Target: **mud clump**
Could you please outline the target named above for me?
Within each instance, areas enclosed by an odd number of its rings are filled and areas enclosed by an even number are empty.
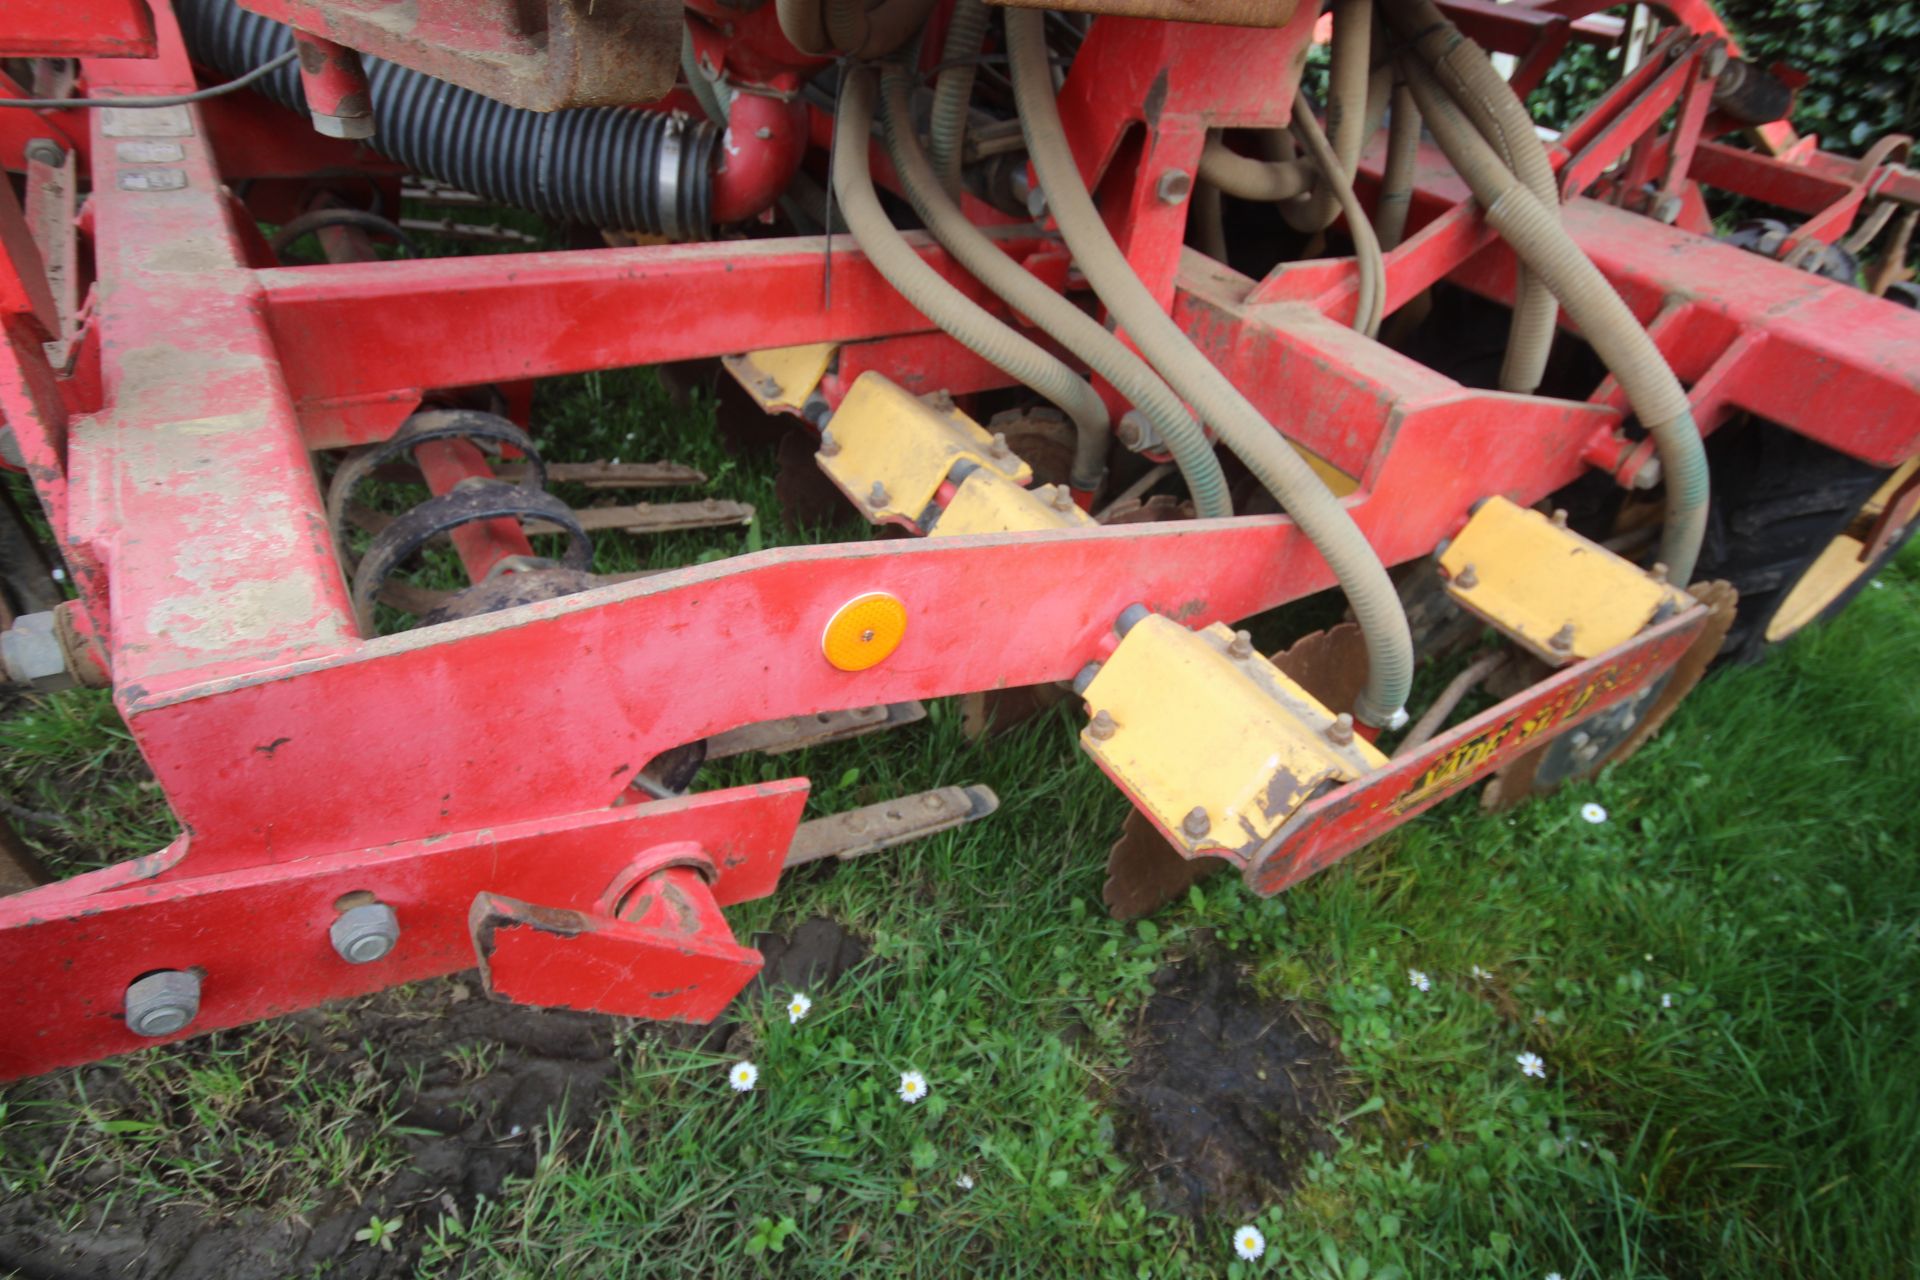
[[[1241,985],[1229,960],[1215,958],[1162,972],[1155,980],[1156,992],[1144,1010],[1132,1068],[1116,1087],[1120,1146],[1140,1167],[1154,1207],[1195,1217],[1250,1216],[1290,1190],[1314,1152],[1331,1152],[1335,1143],[1329,1127],[1340,1102],[1342,1062],[1329,1037],[1317,1033],[1294,1003],[1262,999]]]

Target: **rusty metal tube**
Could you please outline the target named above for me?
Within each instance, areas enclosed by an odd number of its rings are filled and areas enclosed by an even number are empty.
[[[1083,274],[1115,318],[1170,385],[1191,403],[1270,491],[1328,562],[1360,621],[1369,657],[1368,681],[1355,709],[1356,717],[1373,726],[1399,722],[1413,674],[1413,648],[1407,619],[1387,571],[1346,510],[1292,446],[1186,336],[1146,288],[1112,238],[1085,185],[1059,118],[1040,11],[1008,8],[1004,14],[1017,107],[1030,157],[1062,234]]]
[[[1619,382],[1636,415],[1658,446],[1666,488],[1666,517],[1659,556],[1674,584],[1687,585],[1696,563],[1705,529],[1709,492],[1706,457],[1687,395],[1659,350],[1628,306],[1563,228],[1556,209],[1549,212],[1508,167],[1460,111],[1419,58],[1405,58],[1403,68],[1431,132],[1473,192],[1488,222],[1556,296]]]
[[[1019,265],[968,219],[940,186],[938,177],[914,135],[910,111],[911,72],[891,65],[883,77],[883,123],[888,148],[902,189],[931,234],[983,284],[1107,380],[1150,421],[1182,472],[1199,513],[1208,517],[1232,515],[1226,481],[1209,442],[1178,397],[1147,364],[1094,318]],[[1078,437],[1074,475],[1097,477],[1104,468],[1108,444],[1106,435],[1082,431]]]
[[[833,184],[847,226],[873,265],[903,297],[935,324],[973,352],[1061,408],[1074,423],[1081,439],[1098,438],[1102,446],[1076,451],[1076,461],[1098,454],[1097,470],[1087,475],[1075,468],[1074,487],[1095,490],[1103,477],[1106,439],[1111,429],[1107,409],[1088,382],[1058,359],[984,309],[934,271],[896,229],[881,206],[872,179],[868,152],[872,134],[877,76],[871,66],[848,67],[836,111]]]

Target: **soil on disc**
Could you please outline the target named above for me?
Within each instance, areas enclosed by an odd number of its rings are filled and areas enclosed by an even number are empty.
[[[1141,1033],[1130,1072],[1117,1083],[1120,1145],[1140,1167],[1156,1207],[1196,1217],[1250,1217],[1291,1189],[1313,1152],[1331,1152],[1335,1143],[1329,1127],[1340,1103],[1342,1062],[1337,1049],[1289,1002],[1262,999],[1241,984],[1229,959],[1215,957],[1164,970],[1155,977],[1156,993],[1143,1011]]]
[[[11,1117],[0,1131],[0,1143],[54,1145],[66,1126],[38,1128],[26,1118],[92,1106],[96,1113],[163,1121],[163,1142],[196,1159],[230,1163],[234,1185],[250,1185],[252,1203],[228,1201],[216,1208],[178,1195],[129,1195],[123,1169],[109,1159],[64,1162],[49,1189],[0,1203],[0,1273],[36,1280],[264,1280],[316,1274],[361,1280],[412,1275],[430,1227],[449,1213],[465,1219],[479,1197],[497,1198],[508,1179],[530,1176],[543,1152],[583,1142],[607,1102],[620,1070],[619,1018],[494,1003],[481,995],[475,974],[465,974],[286,1016],[255,1031],[225,1032],[172,1049],[190,1070],[231,1065],[243,1045],[248,1065],[272,1072],[274,1058],[304,1057],[303,1087],[380,1097],[385,1104],[386,1137],[405,1153],[398,1167],[377,1184],[333,1188],[303,1214],[294,1203],[304,1188],[249,1179],[241,1151],[207,1150],[188,1102],[167,1097],[172,1113],[154,1116],[153,1077],[136,1086],[124,1060],[21,1083],[0,1094]],[[866,945],[830,920],[801,923],[790,936],[758,935],[766,966],[741,1000],[759,1000],[761,987],[822,989],[866,957]],[[271,1149],[284,1150],[300,1141],[295,1098],[250,1102],[234,1119]],[[708,1027],[647,1025],[640,1033],[721,1052],[736,1026],[725,1018]],[[376,1215],[406,1224],[389,1253],[353,1238]],[[371,1113],[347,1124],[349,1139],[367,1141],[384,1117]]]

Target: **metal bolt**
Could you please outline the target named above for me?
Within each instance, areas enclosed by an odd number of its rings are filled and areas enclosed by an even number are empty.
[[[1071,686],[1075,695],[1083,695],[1100,672],[1100,664],[1096,662],[1089,662],[1075,675]]]
[[[878,507],[885,505],[889,497],[888,491],[882,482],[874,481],[869,493],[869,502],[871,506]]]
[[[1095,739],[1104,741],[1112,737],[1117,727],[1115,722],[1107,710],[1101,709],[1094,716],[1089,725],[1089,735]]]
[[[73,687],[77,682],[71,671],[66,653],[59,640],[56,616],[52,610],[18,615],[11,627],[0,633],[0,670],[8,680],[46,692],[53,692]]]
[[[770,375],[763,375],[756,380],[756,386],[762,395],[770,399],[779,397],[782,393],[782,387],[778,379]]]
[[[1475,588],[1478,584],[1477,575],[1474,565],[1470,563],[1463,566],[1453,579],[1454,584],[1458,589],[1467,590]]]
[[[1647,571],[1648,577],[1654,581],[1663,582],[1667,581],[1669,574],[1669,568],[1665,563],[1656,561]]]
[[[823,456],[831,458],[837,456],[841,451],[841,444],[831,435],[830,431],[822,431],[819,452]]]
[[[1683,209],[1683,201],[1679,196],[1670,194],[1659,199],[1653,207],[1652,216],[1656,221],[1666,225],[1674,225]]]
[[[1197,805],[1185,816],[1182,826],[1184,832],[1189,836],[1197,839],[1210,833],[1212,823],[1206,809]]]
[[[30,161],[36,161],[56,168],[64,163],[66,153],[55,141],[45,138],[36,138],[27,144],[24,151],[25,158]]]
[[[1178,204],[1185,200],[1191,192],[1193,184],[1192,175],[1180,169],[1169,169],[1161,174],[1156,185],[1156,193],[1159,200],[1167,204]]]
[[[945,807],[945,798],[936,791],[925,796],[923,800],[924,807],[933,811],[937,811]]]
[[[1030,216],[1037,220],[1046,217],[1048,205],[1044,190],[1038,187],[1032,187],[1027,194],[1026,203]]]
[[[1136,625],[1151,615],[1151,611],[1144,604],[1136,603],[1126,607],[1117,618],[1115,625],[1116,632],[1123,637]]]
[[[1650,490],[1658,486],[1663,476],[1662,464],[1657,456],[1648,458],[1632,476],[1630,484],[1632,489],[1642,491]]]
[[[349,964],[366,964],[382,959],[392,951],[399,941],[400,929],[396,914],[391,907],[383,903],[373,902],[351,907],[339,914],[329,929],[329,936],[336,953]]]
[[[1338,746],[1346,746],[1351,744],[1354,737],[1353,718],[1351,714],[1342,712],[1328,725],[1325,731],[1328,740]]]
[[[1444,555],[1451,545],[1451,539],[1442,538],[1435,546],[1432,553],[1434,559],[1437,561]]]
[[[1724,44],[1715,44],[1705,55],[1702,61],[1705,74],[1711,78],[1717,78],[1725,72],[1729,61],[1729,52]]]
[[[1551,514],[1551,523],[1556,528],[1565,529],[1568,524],[1568,511],[1563,508],[1554,508]]]
[[[1549,639],[1549,647],[1558,652],[1566,652],[1572,649],[1575,638],[1575,632],[1572,622],[1567,622]]]
[[[1068,487],[1063,485],[1055,488],[1052,497],[1052,504],[1056,510],[1063,512],[1071,511],[1074,506],[1073,498]]]
[[[1157,436],[1150,421],[1137,410],[1129,409],[1120,419],[1115,432],[1122,445],[1131,451],[1142,451],[1154,447],[1157,442]]]
[[[189,1025],[197,1015],[200,1001],[201,980],[196,972],[182,970],[168,970],[148,974],[127,986],[124,998],[124,1012],[128,1030],[145,1037],[160,1037],[174,1034]]]
[[[1228,647],[1228,654],[1239,661],[1252,657],[1253,649],[1250,632],[1243,630],[1239,630],[1234,633],[1233,638]]]
[[[1011,453],[1004,434],[999,432],[992,433],[989,452],[994,458],[1003,459],[1009,457]]]
[[[949,390],[942,389],[931,393],[925,397],[925,402],[939,413],[951,413],[955,407],[954,398]]]

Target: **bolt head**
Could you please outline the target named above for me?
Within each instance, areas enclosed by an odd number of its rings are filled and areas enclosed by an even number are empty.
[[[870,505],[877,507],[887,503],[889,496],[888,491],[882,482],[874,481],[869,493],[869,501]]]
[[[1188,836],[1196,839],[1204,836],[1210,832],[1212,823],[1205,807],[1196,806],[1185,817],[1182,824],[1182,829]]]
[[[370,115],[360,116],[343,116],[311,112],[310,117],[314,130],[324,136],[340,139],[359,140],[374,137],[376,130],[374,118]]]
[[[1564,529],[1568,524],[1568,511],[1563,508],[1555,508],[1551,515],[1551,522],[1554,527]]]
[[[822,431],[819,452],[823,456],[831,458],[838,455],[841,451],[841,444],[831,435],[830,431]]]
[[[1677,195],[1668,195],[1657,201],[1651,213],[1655,220],[1667,225],[1675,224],[1684,207],[1682,199]]]
[[[1648,577],[1655,581],[1663,582],[1667,580],[1669,575],[1669,567],[1663,562],[1655,562],[1647,571]]]
[[[69,668],[66,655],[58,636],[56,616],[52,610],[18,615],[13,625],[0,633],[0,669],[12,682],[28,685],[43,692],[53,692],[73,687],[77,683]]]
[[[1161,174],[1156,185],[1156,196],[1162,202],[1168,204],[1180,204],[1191,194],[1193,183],[1192,175],[1180,169],[1169,169]]]
[[[1454,579],[1454,584],[1458,589],[1467,590],[1475,588],[1478,584],[1477,575],[1474,565],[1470,563],[1463,566]]]
[[[65,151],[58,143],[46,138],[37,138],[27,143],[24,153],[26,159],[57,167],[64,163]]]
[[[393,950],[399,940],[400,930],[396,914],[390,906],[376,902],[354,906],[340,913],[330,928],[329,936],[336,953],[350,964],[370,963],[383,958]]]
[[[167,970],[146,975],[128,986],[123,1000],[127,1028],[138,1035],[154,1038],[175,1034],[189,1025],[198,1014],[202,981],[197,973],[187,970]]]
[[[1343,746],[1351,744],[1354,737],[1353,718],[1351,714],[1342,712],[1328,725],[1325,732],[1328,740],[1336,745]]]
[[[997,458],[1007,458],[1011,452],[1006,440],[1004,433],[994,432],[991,438],[990,450],[991,455]]]
[[[1567,651],[1572,648],[1575,637],[1575,632],[1571,623],[1567,623],[1549,639],[1549,646],[1556,651]]]
[[[1097,740],[1106,740],[1112,737],[1117,728],[1115,721],[1107,710],[1101,709],[1094,716],[1089,725],[1089,735]]]
[[[1067,486],[1062,485],[1055,488],[1052,498],[1052,504],[1054,508],[1062,512],[1070,511],[1074,505],[1071,493]]]
[[[1252,656],[1253,650],[1250,632],[1243,630],[1235,631],[1233,638],[1228,647],[1229,655],[1236,659],[1244,660]]]

